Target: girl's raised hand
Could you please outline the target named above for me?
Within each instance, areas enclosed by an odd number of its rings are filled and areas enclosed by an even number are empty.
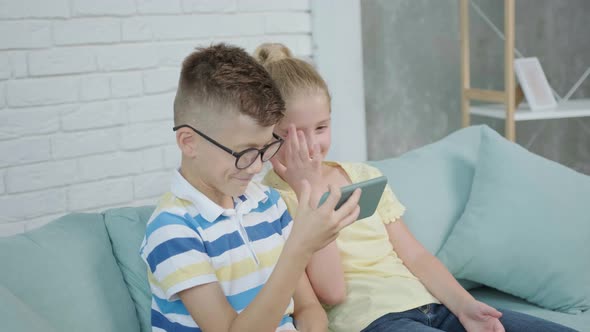
[[[297,130],[292,123],[289,127],[287,136],[285,139],[285,160],[282,162],[275,157],[270,160],[276,173],[292,187],[299,198],[302,191],[301,180],[307,180],[310,184],[315,185],[321,183],[321,171],[322,157],[319,145],[314,142],[308,142],[303,132]],[[311,146],[311,152],[308,147],[308,146]]]

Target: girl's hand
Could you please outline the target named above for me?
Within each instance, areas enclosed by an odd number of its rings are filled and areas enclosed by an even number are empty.
[[[312,149],[310,152],[308,148],[308,143],[302,131],[297,131],[293,123],[289,127],[287,136],[285,139],[284,147],[286,150],[284,163],[282,163],[275,157],[270,160],[276,173],[291,186],[299,198],[302,192],[301,181],[306,180],[314,187],[321,183],[321,172],[322,158],[319,145],[314,142],[310,142]]]
[[[469,332],[504,332],[505,330],[499,319],[503,314],[494,308],[476,300],[474,300],[465,305],[461,313],[459,313],[458,317],[465,329]]]

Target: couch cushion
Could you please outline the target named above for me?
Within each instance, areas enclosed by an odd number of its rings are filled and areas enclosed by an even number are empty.
[[[446,239],[454,224],[462,214],[470,192],[479,143],[482,129],[492,130],[484,126],[474,126],[457,131],[437,142],[406,153],[399,157],[369,163],[380,169],[384,175],[388,176],[389,183],[397,197],[407,208],[403,219],[413,234],[431,253],[436,254]]]
[[[145,233],[146,224],[154,209],[153,205],[136,208],[121,208],[108,210],[104,213],[106,226],[111,240],[114,253],[130,293],[135,305],[142,332],[151,331],[151,293],[147,279],[147,268],[145,264],[141,259],[139,253],[139,249]]]
[[[43,331],[50,332],[56,332],[45,319],[35,312],[7,289],[1,286],[0,287],[0,309],[0,321],[2,325],[2,329],[6,331],[19,332]]]
[[[492,131],[484,131],[471,194],[464,213],[455,226],[439,254],[440,258],[457,277],[472,280],[520,297],[546,308],[571,313],[590,309],[590,247],[587,242],[590,237],[590,177],[533,154],[516,144],[509,142]]]
[[[43,227],[27,233],[0,239],[0,265],[2,269],[0,276],[0,282],[14,297],[19,299],[30,311],[35,313],[47,323],[47,330],[68,331],[139,331],[139,325],[131,298],[127,290],[120,270],[115,260],[103,220],[101,214],[72,214],[54,221]],[[24,316],[16,315],[10,319],[17,321],[30,319],[30,315],[25,312]]]
[[[570,314],[544,309],[521,299],[499,291],[487,287],[484,287],[471,291],[471,294],[477,299],[494,307],[501,309],[506,309],[523,313],[558,323],[580,331],[587,331],[590,326],[590,311],[577,314]]]

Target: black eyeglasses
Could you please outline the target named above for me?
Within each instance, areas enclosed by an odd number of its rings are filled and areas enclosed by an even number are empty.
[[[196,133],[211,143],[230,154],[236,158],[235,165],[237,169],[245,169],[252,165],[260,155],[262,162],[268,161],[278,152],[284,141],[284,140],[273,132],[273,137],[277,139],[277,140],[264,146],[260,149],[254,148],[249,148],[240,152],[236,152],[219,143],[205,134],[189,125],[180,125],[173,128],[173,132],[184,127],[192,129]]]

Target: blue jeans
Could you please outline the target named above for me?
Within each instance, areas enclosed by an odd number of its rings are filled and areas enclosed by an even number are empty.
[[[442,304],[431,304],[403,312],[386,314],[373,322],[360,332],[382,332],[399,331],[410,332],[414,331],[427,332],[441,331],[458,332],[462,332],[466,331],[456,316]],[[549,332],[576,331],[570,328],[532,316],[508,310],[499,310],[503,314],[500,320],[507,332]]]

